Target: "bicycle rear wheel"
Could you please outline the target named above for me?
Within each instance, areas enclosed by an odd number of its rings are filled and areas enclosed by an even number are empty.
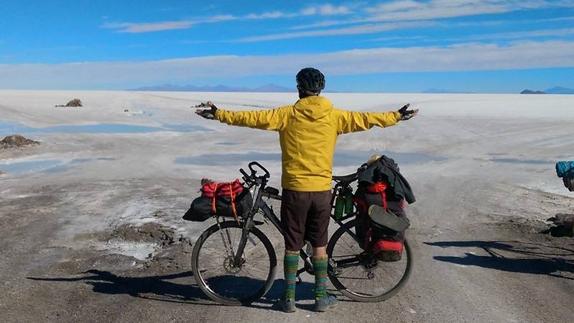
[[[257,228],[252,228],[248,236],[244,251],[240,258],[240,262],[236,264],[232,255],[236,253],[242,237],[243,228],[235,222],[229,221],[220,224],[221,228],[216,224],[210,227],[199,237],[194,246],[192,256],[192,270],[197,283],[206,295],[215,301],[227,305],[240,305],[249,304],[263,296],[272,287],[277,267],[277,258],[272,245],[268,238]]]
[[[327,253],[330,259],[329,277],[334,286],[343,294],[351,299],[362,302],[378,302],[383,301],[395,295],[406,283],[411,273],[412,267],[412,253],[409,244],[405,241],[403,254],[400,261],[392,262],[380,262],[367,252],[364,251],[345,229],[354,230],[356,219],[346,223],[337,230],[330,239],[327,248]]]

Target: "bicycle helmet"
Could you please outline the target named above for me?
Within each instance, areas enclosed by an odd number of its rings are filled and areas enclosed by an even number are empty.
[[[298,72],[296,76],[297,86],[300,90],[314,94],[318,94],[324,89],[325,85],[325,79],[323,74],[317,69],[308,67],[309,68],[304,68]]]

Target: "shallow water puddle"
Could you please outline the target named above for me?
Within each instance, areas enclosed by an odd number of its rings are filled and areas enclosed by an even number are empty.
[[[54,159],[32,160],[9,162],[0,162],[0,169],[5,172],[11,175],[16,175],[35,172],[52,173],[64,172],[80,164],[95,161],[111,161],[115,158],[101,157],[103,158],[81,158],[69,160]]]
[[[187,124],[165,124],[161,126],[149,126],[125,124],[109,124],[73,125],[65,125],[37,128],[31,127],[17,123],[0,122],[0,136],[5,136],[13,134],[39,134],[62,133],[79,133],[102,134],[110,133],[110,134],[139,133],[146,133],[167,131],[176,132],[185,132],[210,131],[210,129],[195,125]]]
[[[281,153],[246,152],[248,153],[236,153],[206,154],[188,157],[178,157],[174,160],[176,164],[191,165],[210,165],[219,166],[236,165],[239,163],[251,161],[266,161],[281,162]],[[447,158],[418,153],[375,152],[377,151],[364,152],[341,151],[335,153],[334,162],[335,167],[351,166],[355,165],[359,166],[367,160],[372,154],[383,154],[392,158],[399,164],[411,164],[445,160]]]
[[[63,160],[32,160],[28,161],[24,161],[9,163],[0,163],[0,169],[9,174],[15,175],[25,173],[41,171],[49,169],[63,164]]]
[[[547,164],[554,164],[554,162],[545,160],[529,159],[506,158],[493,158],[489,160],[491,161],[501,163],[522,164],[536,164],[540,165]]]

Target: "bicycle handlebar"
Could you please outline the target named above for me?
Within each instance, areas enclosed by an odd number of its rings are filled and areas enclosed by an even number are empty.
[[[250,177],[241,167],[240,170],[241,173],[244,177],[246,179],[250,178]]]
[[[239,170],[243,176],[243,177],[246,182],[255,183],[259,180],[263,180],[266,181],[269,177],[270,179],[270,172],[264,167],[259,163],[255,161],[253,161],[248,164],[248,167],[252,174],[248,174],[243,168],[240,168]],[[258,168],[264,172],[264,176],[257,176],[257,171],[254,167]]]
[[[252,181],[257,179],[257,170],[253,167],[257,167],[265,173],[265,174],[259,178],[266,179],[270,178],[270,172],[266,168],[256,161],[251,161],[248,165],[249,170],[251,171],[251,175],[247,174],[247,173],[244,169],[240,168],[240,171],[246,181]],[[332,176],[332,180],[337,182],[342,183],[348,184],[358,179],[358,175],[366,168],[366,164],[364,164],[354,173],[342,176]]]
[[[253,161],[249,163],[248,166],[254,176],[257,173],[256,170],[254,170],[253,166],[257,166],[260,169],[265,172],[265,173],[264,177],[269,178],[270,176],[270,172],[264,167],[259,163],[255,161]]]

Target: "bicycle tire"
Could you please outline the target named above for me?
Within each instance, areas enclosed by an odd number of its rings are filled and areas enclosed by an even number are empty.
[[[332,270],[329,271],[329,278],[335,287],[344,295],[353,300],[360,302],[380,302],[389,299],[398,293],[402,287],[404,287],[408,280],[412,272],[413,262],[412,252],[407,240],[405,240],[404,245],[403,257],[406,256],[406,267],[399,281],[387,291],[379,295],[367,295],[358,291],[351,290],[341,282]],[[353,230],[356,220],[351,220],[336,230],[329,240],[327,248],[327,253],[330,259],[332,259],[335,246],[341,237],[346,233],[346,229]],[[381,262],[383,266],[387,263]],[[361,266],[359,263],[357,266]]]
[[[254,236],[258,238],[263,245],[269,257],[270,262],[269,267],[269,271],[263,286],[251,294],[241,298],[232,298],[223,296],[214,291],[204,277],[199,267],[199,257],[202,246],[210,236],[218,232],[220,228],[216,223],[203,232],[196,242],[194,246],[191,258],[193,274],[198,285],[203,292],[211,299],[219,303],[226,305],[248,305],[264,296],[270,289],[274,281],[277,268],[277,259],[275,251],[269,239],[257,228],[253,227],[250,232]],[[230,228],[235,228],[242,229],[242,226],[233,221],[227,221],[220,224],[221,229]]]

